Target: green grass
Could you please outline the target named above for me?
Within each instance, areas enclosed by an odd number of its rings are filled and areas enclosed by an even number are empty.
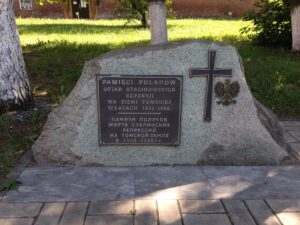
[[[40,132],[41,124],[39,124],[39,115],[33,114],[31,120],[26,123],[21,125],[20,123],[16,122],[13,124],[10,123],[10,114],[5,114],[0,116],[0,131],[1,129],[0,138],[0,180],[7,174],[9,170],[26,150],[30,147],[38,136],[39,132]],[[1,186],[0,189],[1,192]]]
[[[17,19],[17,23],[26,64],[32,87],[36,95],[47,95],[55,103],[60,104],[73,88],[81,73],[85,61],[112,50],[133,46],[150,45],[150,33],[148,29],[140,29],[138,22],[125,26],[126,20],[117,19],[113,20],[99,20],[95,21],[73,20],[33,19]],[[207,19],[173,19],[168,21],[168,31],[170,41],[190,39],[201,39],[226,42],[236,46],[243,59],[245,68],[246,78],[255,97],[270,108],[280,117],[300,117],[300,56],[287,50],[255,46],[252,46],[247,37],[240,34],[240,29],[250,23],[239,20]],[[39,132],[41,124],[37,122],[29,124],[25,131],[18,128],[10,129],[7,122],[9,119],[5,116],[0,116],[0,130],[5,132],[0,133],[0,179],[16,161],[26,148],[30,146]]]
[[[148,45],[150,41],[150,34],[148,29],[140,29],[138,23],[132,23],[126,26],[126,20],[117,19],[113,20],[98,20],[94,21],[74,20],[30,19],[18,19],[17,22],[21,38],[26,63],[33,89],[37,92],[46,92],[54,102],[61,103],[74,86],[81,73],[85,61],[112,50],[132,46]],[[236,46],[243,59],[245,68],[246,78],[255,97],[270,108],[280,117],[291,117],[300,116],[300,55],[294,54],[287,50],[255,46],[252,46],[247,37],[240,34],[240,29],[250,23],[239,20],[209,19],[170,19],[168,23],[169,40],[173,41],[189,39],[201,39],[226,42]]]

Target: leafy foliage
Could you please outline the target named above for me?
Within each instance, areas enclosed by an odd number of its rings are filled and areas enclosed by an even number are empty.
[[[116,12],[119,14],[126,15],[128,21],[134,20],[135,19],[140,20],[142,27],[145,28],[148,26],[148,17],[149,13],[148,10],[149,4],[149,0],[118,0],[119,4],[117,8],[116,7]],[[172,14],[171,8],[170,7],[172,3],[173,0],[164,0],[169,15]]]
[[[287,47],[291,46],[292,38],[291,22],[290,13],[290,5],[288,0],[260,0],[253,4],[253,9],[244,16],[242,20],[248,21],[252,21],[253,25],[248,26],[242,29],[242,33],[248,34],[251,39],[257,44],[267,45],[272,46],[278,46]]]

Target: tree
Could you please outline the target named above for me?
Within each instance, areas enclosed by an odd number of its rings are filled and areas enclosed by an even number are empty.
[[[290,0],[291,10],[291,15],[292,33],[292,41],[293,39],[292,47],[294,51],[300,51],[300,0]]]
[[[0,22],[1,20],[0,29],[0,114],[6,111],[10,110],[21,109],[25,109],[32,105],[33,101],[32,93],[30,87],[26,71],[18,34],[16,27],[15,18],[13,11],[13,0],[0,0]]]
[[[267,45],[288,47],[289,49],[291,45],[294,51],[300,51],[300,0],[260,0],[254,3],[254,8],[250,12],[245,15],[243,19],[246,20],[252,21],[254,26],[249,26],[243,29],[242,32],[247,33],[253,39],[255,43],[260,44]]]
[[[126,15],[129,21],[135,19],[141,20],[140,21],[143,28],[147,28],[148,26],[149,5],[149,2],[158,1],[163,1],[168,9],[168,13],[171,14],[172,12],[170,8],[171,5],[173,0],[118,0],[119,4],[117,8],[116,7],[116,12],[122,15]]]
[[[247,33],[254,42],[256,44],[276,46],[290,47],[292,39],[291,30],[291,21],[290,13],[289,0],[260,0],[255,2],[252,9],[248,13],[244,15],[243,19],[247,21],[251,21],[252,23],[250,26],[243,28],[242,32]]]
[[[148,18],[147,20],[148,14],[148,4],[147,0],[118,0],[119,2],[119,4],[117,8],[116,7],[116,12],[122,14],[126,14],[127,17],[129,21],[135,19],[137,19],[141,21],[141,24],[143,28],[147,28],[148,26]]]

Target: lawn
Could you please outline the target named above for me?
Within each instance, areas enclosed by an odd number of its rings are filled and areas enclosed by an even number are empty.
[[[127,20],[101,20],[93,21],[71,20],[33,19],[18,19],[17,22],[21,38],[27,69],[30,76],[32,87],[36,94],[40,92],[46,93],[56,103],[61,103],[71,90],[79,77],[85,60],[87,60],[112,50],[132,46],[149,45],[150,34],[148,29],[140,29],[137,22],[124,26]],[[280,117],[291,117],[300,116],[300,56],[286,50],[280,49],[252,46],[247,38],[240,34],[240,29],[250,23],[239,20],[205,19],[174,19],[168,21],[169,40],[174,41],[188,39],[202,39],[227,42],[236,46],[244,61],[246,77],[254,96],[270,108]]]
[[[28,73],[30,77],[31,85],[35,95],[47,95],[55,105],[60,104],[73,88],[80,75],[85,61],[112,50],[133,46],[150,45],[150,34],[148,29],[142,29],[138,27],[139,23],[131,23],[126,25],[126,20],[117,19],[113,20],[98,20],[94,21],[74,20],[28,19],[16,19],[19,31]],[[284,49],[252,46],[246,36],[240,34],[240,29],[250,23],[239,20],[209,19],[172,19],[168,21],[169,41],[189,39],[201,39],[226,42],[236,46],[243,59],[246,73],[246,78],[255,97],[270,108],[280,117],[300,117],[300,56]],[[1,116],[0,121],[0,129],[5,131],[0,136],[0,177],[7,172],[7,168],[13,164],[18,157],[33,141],[39,134],[41,125],[38,119],[34,119],[27,132],[9,131],[5,116]]]

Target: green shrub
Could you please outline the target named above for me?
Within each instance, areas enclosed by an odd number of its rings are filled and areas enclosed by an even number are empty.
[[[119,4],[117,8],[116,7],[116,12],[119,14],[126,15],[128,21],[134,20],[135,19],[140,20],[142,27],[144,28],[148,27],[148,14],[149,0],[118,0]],[[171,6],[173,0],[164,0],[169,15],[170,14],[172,13],[171,10],[170,6]]]
[[[248,34],[255,44],[267,45],[272,46],[278,46],[287,47],[291,46],[292,38],[290,11],[289,0],[260,0],[253,5],[253,9],[244,16],[242,20],[248,21],[252,21],[253,25],[251,25],[242,29],[242,33]]]

